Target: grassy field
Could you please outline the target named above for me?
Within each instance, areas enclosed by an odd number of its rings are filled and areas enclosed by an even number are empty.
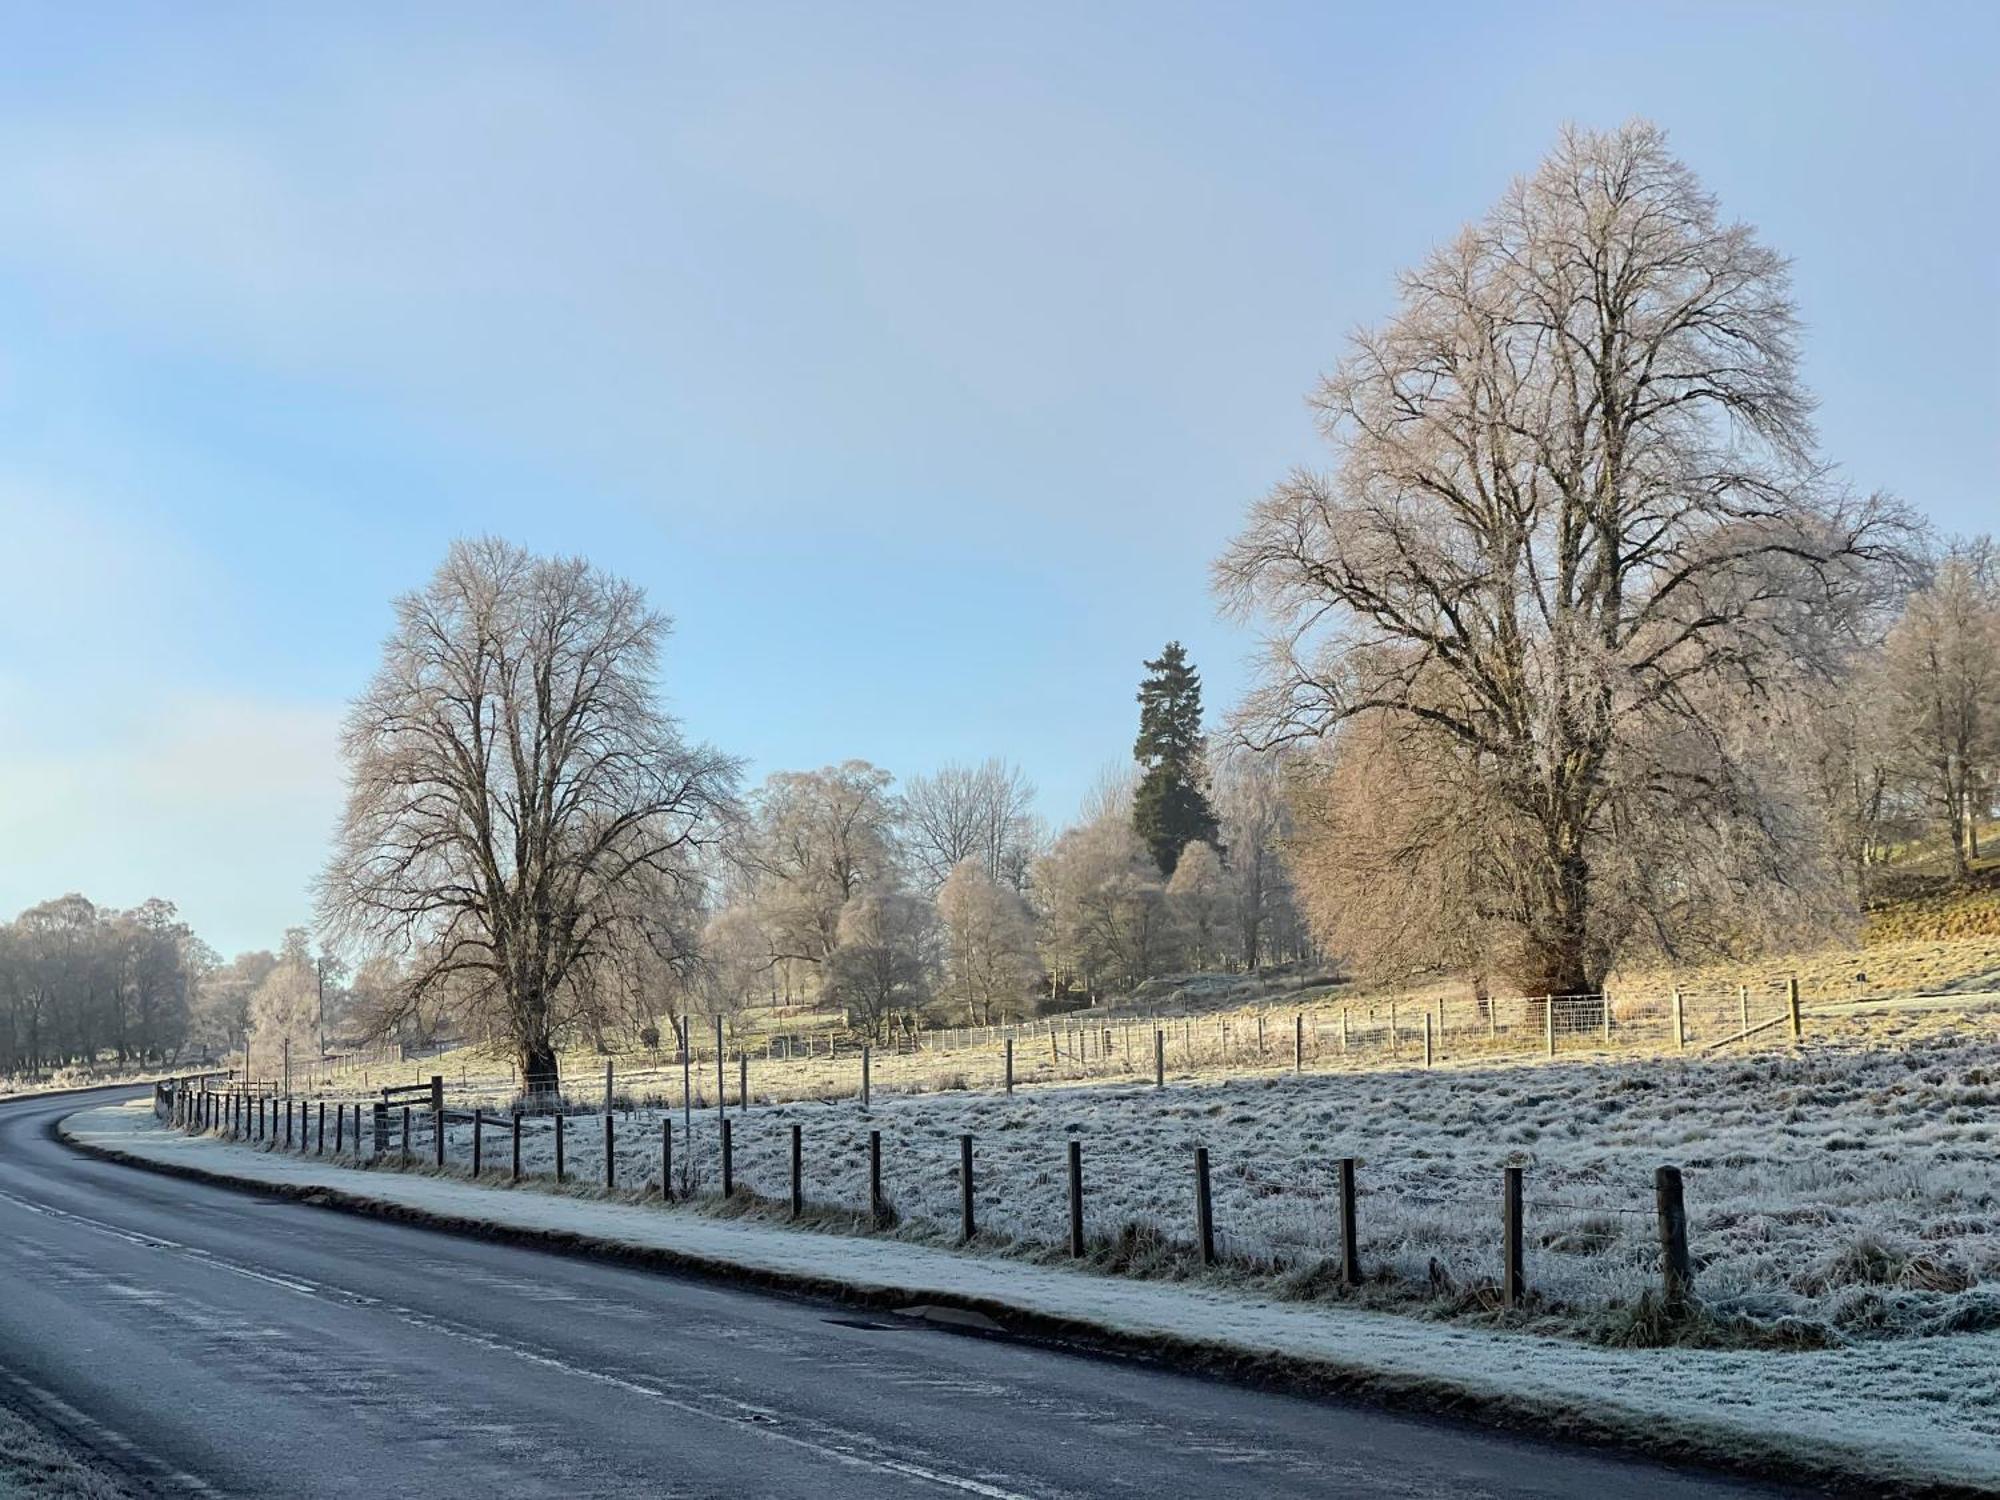
[[[1356,1301],[1424,1316],[1501,1321],[1613,1344],[1669,1337],[1647,1292],[1660,1281],[1652,1174],[1663,1163],[1683,1168],[1703,1319],[1670,1335],[1726,1344],[1801,1346],[2000,1327],[2000,1184],[1990,1168],[2000,1136],[2000,1006],[1967,999],[1817,1024],[1801,1048],[1677,1057],[1567,1054],[1526,1067],[1513,1060],[1181,1077],[1164,1089],[1132,1082],[878,1099],[768,1103],[731,1111],[736,1197],[719,1198],[719,1127],[713,1110],[622,1109],[613,1116],[618,1190],[657,1199],[662,1123],[674,1124],[677,1192],[696,1200],[678,1211],[788,1218],[790,1128],[801,1128],[808,1228],[866,1233],[868,1131],[882,1133],[884,1184],[900,1237],[949,1245],[958,1239],[958,1139],[974,1137],[978,1252],[1053,1261],[1066,1258],[1066,1142],[1082,1144],[1090,1268],[1153,1277],[1218,1276],[1280,1297]],[[1529,1310],[1502,1314],[1497,1305],[1501,1169],[1526,1170]],[[1331,1275],[1340,1222],[1334,1170],[1342,1156],[1359,1161],[1358,1237],[1368,1281],[1350,1292]],[[1191,1163],[1196,1145],[1209,1149],[1222,1267],[1203,1273],[1195,1263]],[[565,1138],[572,1191],[601,1192],[604,1136],[599,1118],[571,1116]],[[544,1115],[523,1122],[523,1168],[546,1185],[554,1170],[554,1122]],[[499,1185],[508,1174],[508,1127],[496,1120],[485,1129],[485,1173]],[[470,1166],[472,1129],[460,1123],[446,1137],[454,1170]],[[428,1161],[431,1141],[419,1111],[415,1156]]]

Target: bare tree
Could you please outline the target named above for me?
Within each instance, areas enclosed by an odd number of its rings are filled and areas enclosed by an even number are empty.
[[[816,771],[773,773],[753,796],[753,822],[742,861],[763,928],[772,940],[774,956],[818,965],[838,946],[840,916],[850,900],[865,890],[894,890],[902,880],[903,856],[899,838],[900,807],[891,792],[892,774],[864,761],[852,760]]]
[[[1802,851],[1775,848],[1798,824],[1768,800],[1726,719],[1757,695],[1805,669],[1901,521],[1896,506],[1835,494],[1815,468],[1784,261],[1742,224],[1729,224],[1655,128],[1640,122],[1606,134],[1570,130],[1541,168],[1402,283],[1402,309],[1382,329],[1360,334],[1315,401],[1340,463],[1332,476],[1298,472],[1258,503],[1215,574],[1231,613],[1270,622],[1269,668],[1239,722],[1256,745],[1320,739],[1362,715],[1386,720],[1377,741],[1494,822],[1472,904],[1512,930],[1508,975],[1533,992],[1595,992],[1620,946],[1639,939],[1690,939],[1715,917],[1688,904],[1679,883],[1689,838],[1747,868],[1729,887],[1801,867]]]
[[[1228,888],[1234,908],[1238,952],[1245,967],[1254,970],[1273,952],[1295,951],[1299,924],[1283,850],[1293,832],[1292,808],[1285,788],[1285,754],[1256,754],[1239,747],[1221,756],[1215,770],[1213,794],[1227,866]]]
[[[992,1024],[996,1011],[1025,999],[1038,973],[1033,916],[1020,894],[995,880],[979,856],[966,857],[949,875],[937,897],[937,910],[943,925],[947,992],[963,1009],[968,1018],[980,1024]]]
[[[1158,869],[1125,812],[1113,810],[1093,821],[1066,830],[1034,865],[1031,887],[1042,928],[1042,946],[1047,969],[1060,978],[1078,977],[1093,991],[1101,985],[1133,986],[1170,966],[1175,953],[1173,925]]]
[[[932,999],[935,970],[935,909],[927,902],[903,892],[874,890],[859,892],[841,913],[838,943],[826,962],[825,997],[845,1010],[850,1028],[878,1041],[886,1038],[897,1018],[918,1014]]]
[[[1946,834],[1954,882],[1964,882],[1969,872],[1968,852],[1976,856],[1976,807],[1985,772],[2000,753],[2000,599],[1978,563],[1985,550],[1974,545],[1946,556],[1931,583],[1911,597],[1902,617],[1890,631],[1885,647],[1886,680],[1898,717],[1904,750]]]
[[[458,541],[424,590],[401,597],[378,674],[350,710],[342,737],[350,788],[334,854],[320,884],[321,917],[336,935],[406,960],[400,1012],[440,997],[516,1051],[529,1090],[556,1088],[558,1042],[603,1020],[600,973],[626,945],[666,945],[700,895],[692,855],[718,831],[731,804],[736,765],[713,749],[688,745],[656,701],[656,671],[668,621],[647,607],[642,591],[577,559],[541,559],[499,540]]]
[[[903,797],[906,842],[921,888],[936,893],[964,859],[978,857],[992,881],[1021,889],[1033,850],[1035,789],[1020,770],[995,757],[974,766],[951,763],[933,775],[911,778]]]

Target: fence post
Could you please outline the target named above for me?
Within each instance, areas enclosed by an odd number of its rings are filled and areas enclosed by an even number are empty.
[[[1348,1053],[1350,1028],[1349,1023],[1349,1012],[1344,1005],[1340,1014],[1340,1052],[1343,1057]],[[1316,1052],[1319,1045],[1316,1040]]]
[[[1010,1095],[1014,1092],[1014,1040],[1011,1036],[1004,1042],[1004,1070],[1005,1092]]]
[[[714,1018],[714,1028],[716,1052],[717,1107],[719,1118],[726,1116],[724,1031],[723,1017],[718,1013]]]
[[[433,1075],[431,1079],[431,1093],[434,1118],[434,1165],[441,1169],[445,1163],[445,1120],[442,1075]]]
[[[410,1147],[412,1110],[410,1106],[404,1105],[401,1110],[400,1148],[401,1166],[407,1168],[411,1160]]]
[[[1155,1076],[1156,1087],[1164,1087],[1164,1033],[1163,1029],[1155,1028]]]
[[[861,1101],[864,1112],[870,1108],[871,1081],[871,1064],[872,1048],[864,1044],[862,1051],[861,1070]]]
[[[671,1184],[672,1166],[672,1136],[671,1119],[669,1115],[662,1120],[661,1150],[661,1159],[662,1199],[666,1202],[673,1202],[673,1193]]]
[[[802,1127],[795,1122],[790,1129],[790,1159],[791,1217],[795,1220],[802,1216],[803,1206],[802,1157]]]
[[[518,1183],[521,1177],[522,1145],[522,1119],[520,1111],[517,1106],[511,1113],[511,1181]]]
[[[1503,1258],[1502,1299],[1505,1307],[1514,1308],[1524,1296],[1523,1211],[1523,1168],[1511,1166],[1503,1169]]]
[[[1390,1022],[1389,1027],[1392,1050],[1392,1056],[1400,1058],[1400,1035],[1398,1015],[1398,1003],[1392,999],[1390,1003]]]
[[[739,1110],[747,1110],[749,1100],[748,1087],[748,1056],[747,1051],[739,1051]]]
[[[565,1179],[565,1135],[564,1118],[560,1108],[560,1099],[558,1099],[558,1107],[554,1119],[555,1176],[558,1184],[562,1184]]]
[[[1545,1008],[1545,1044],[1546,1054],[1551,1057],[1555,1056],[1556,1048],[1553,1007],[1554,995],[1544,996]]]
[[[1083,1191],[1080,1141],[1072,1139],[1067,1144],[1068,1166],[1068,1193],[1070,1254],[1074,1258],[1083,1258],[1085,1245],[1083,1205]]]
[[[1790,1026],[1793,1039],[1796,1043],[1802,1040],[1802,1019],[1800,999],[1800,988],[1797,975],[1788,977],[1787,990]]]
[[[318,1102],[317,1121],[317,1142],[315,1148],[315,1155],[323,1155],[325,1142],[325,1105],[323,1100]]]
[[[721,1192],[725,1198],[733,1195],[733,1151],[732,1122],[725,1116],[721,1123],[720,1132]]]
[[[483,1163],[483,1111],[475,1107],[474,1115],[471,1177],[475,1179],[481,1175]]]
[[[1433,1067],[1434,1057],[1433,1018],[1431,1013],[1427,1008],[1424,1014],[1424,1050],[1423,1055],[1425,1068]]]
[[[1686,1044],[1685,1019],[1683,997],[1679,987],[1675,986],[1672,992],[1672,1017],[1677,1049],[1685,1050]]]
[[[336,1131],[335,1156],[340,1155],[344,1149],[345,1133],[345,1102],[336,1104]]]
[[[604,1150],[604,1185],[607,1190],[615,1188],[615,1163],[614,1114],[607,1112],[603,1120]]]
[[[1609,1046],[1611,1042],[1612,1022],[1612,996],[1607,987],[1600,995],[1600,1013],[1602,1040],[1604,1045]]]
[[[1684,1310],[1692,1292],[1693,1270],[1688,1244],[1682,1175],[1677,1166],[1663,1165],[1655,1170],[1656,1209],[1662,1250],[1665,1300],[1669,1311],[1677,1314]]]
[[[973,1175],[973,1135],[963,1134],[959,1136],[960,1156],[960,1188],[962,1241],[970,1243],[976,1232]]]
[[[1749,988],[1747,984],[1739,985],[1739,998],[1740,1030],[1747,1035],[1750,1026],[1749,1013]]]
[[[1304,1045],[1303,1012],[1295,1013],[1294,1040],[1294,1071],[1299,1074],[1303,1069]]]
[[[614,1087],[614,1059],[607,1058],[605,1064],[605,1077],[603,1101],[604,1105],[604,1111],[607,1115],[611,1113],[613,1107]]]
[[[1353,1157],[1341,1158],[1338,1164],[1339,1195],[1341,1204],[1341,1279],[1348,1288],[1358,1286],[1361,1280],[1358,1252],[1356,1161]]]
[[[880,1228],[884,1219],[884,1201],[882,1187],[881,1152],[881,1131],[872,1129],[869,1133],[868,1151],[869,1207],[871,1226]]]
[[[1257,1050],[1260,1058],[1266,1054],[1265,1036],[1265,1018],[1263,1012],[1259,1011],[1256,1018],[1257,1032]]]
[[[1207,1146],[1196,1146],[1195,1151],[1195,1181],[1197,1233],[1200,1262],[1203,1266],[1212,1266],[1215,1260],[1215,1250],[1210,1187],[1209,1156]]]

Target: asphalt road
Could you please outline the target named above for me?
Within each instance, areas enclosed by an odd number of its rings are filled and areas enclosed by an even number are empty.
[[[845,1312],[839,1308],[425,1231],[210,1187],[87,1158],[48,1136],[50,1123],[93,1099],[0,1102],[0,1398],[32,1409],[158,1492],[238,1495],[835,1497],[1272,1496],[1711,1496],[1771,1493],[1736,1483],[1354,1406],[1270,1394],[1115,1361]]]

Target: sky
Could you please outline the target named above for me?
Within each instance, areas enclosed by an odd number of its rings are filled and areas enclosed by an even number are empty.
[[[1060,824],[1104,767],[1130,756],[1141,662],[1172,637],[1187,643],[1218,716],[1248,683],[1252,636],[1218,619],[1206,575],[1251,501],[1294,466],[1325,460],[1303,398],[1352,331],[1392,311],[1396,276],[1536,165],[1562,126],[1652,118],[1723,204],[1791,258],[1824,453],[1858,489],[1894,489],[1952,532],[2000,526],[2000,6],[1853,6],[1797,5],[639,5],[0,5],[0,914],[73,889],[114,907],[165,896],[222,952],[269,945],[304,920],[342,795],[336,728],[376,661],[394,595],[421,584],[455,536],[492,532],[632,577],[675,622],[662,687],[689,734],[747,758],[749,778],[861,756],[904,776],[995,754],[1021,764]]]

